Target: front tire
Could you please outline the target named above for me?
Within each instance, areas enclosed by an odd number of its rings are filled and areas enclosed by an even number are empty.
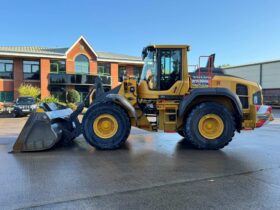
[[[82,125],[83,129],[83,134],[87,142],[91,145],[99,149],[109,150],[119,148],[127,139],[130,133],[131,127],[130,120],[126,112],[121,107],[116,104],[112,102],[108,102],[106,103],[99,103],[90,107],[87,111],[83,119]]]
[[[187,119],[185,123],[185,132],[186,136],[193,146],[198,149],[202,149],[215,150],[220,149],[228,145],[234,135],[235,129],[235,123],[234,118],[230,111],[224,106],[220,104],[212,102],[208,102],[206,103],[202,103],[197,106],[192,110]]]

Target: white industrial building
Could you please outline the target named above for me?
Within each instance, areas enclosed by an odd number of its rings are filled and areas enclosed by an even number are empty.
[[[224,69],[225,73],[228,74],[244,78],[248,80],[253,81],[259,83],[262,87],[263,88],[264,100],[266,104],[276,105],[280,105],[280,60],[271,60],[273,61],[268,61],[248,64],[235,66],[231,66]]]

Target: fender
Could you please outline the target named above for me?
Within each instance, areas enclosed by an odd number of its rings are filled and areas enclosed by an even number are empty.
[[[110,100],[118,104],[126,110],[127,110],[129,114],[133,116],[135,119],[136,125],[137,123],[137,116],[135,108],[132,106],[126,98],[118,94],[114,94],[113,93],[106,95],[106,99],[105,101],[106,101]]]
[[[192,101],[199,97],[208,96],[224,96],[230,99],[233,104],[236,111],[237,111],[237,115],[239,124],[239,128],[240,127],[242,123],[241,124],[242,117],[243,119],[242,105],[238,96],[230,91],[229,89],[225,88],[196,88],[198,89],[193,89],[187,97],[183,97],[185,98],[180,102],[179,111],[179,117],[183,117],[188,108]]]

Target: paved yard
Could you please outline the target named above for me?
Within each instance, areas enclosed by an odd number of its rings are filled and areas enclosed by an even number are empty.
[[[278,118],[272,123],[253,132],[247,131],[236,135],[232,143],[224,149],[219,151],[201,151],[195,150],[183,143],[177,134],[149,133],[133,129],[128,141],[122,149],[114,151],[98,151],[88,145],[82,137],[78,138],[74,145],[64,148],[58,148],[53,151],[16,154],[8,154],[18,134],[25,122],[25,118],[16,119],[2,118],[0,122],[0,209],[34,208],[39,209],[185,209],[189,208],[206,209],[212,208],[219,209],[280,209],[280,119]]]

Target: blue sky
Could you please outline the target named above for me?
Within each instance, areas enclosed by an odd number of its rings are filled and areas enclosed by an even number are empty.
[[[97,51],[106,51],[140,56],[141,51],[144,46],[151,43],[168,44],[188,44],[192,46],[189,55],[189,64],[197,64],[198,56],[216,53],[216,64],[229,64],[233,65],[275,59],[280,59],[280,0],[274,0],[202,0],[198,1],[192,0],[141,0],[137,1],[119,0],[105,0],[99,1],[91,0],[48,0],[44,1],[34,0],[10,0],[1,2],[1,11],[0,16],[1,22],[0,45],[4,46],[13,45],[25,45],[53,47],[69,47],[81,34],[87,39]]]

